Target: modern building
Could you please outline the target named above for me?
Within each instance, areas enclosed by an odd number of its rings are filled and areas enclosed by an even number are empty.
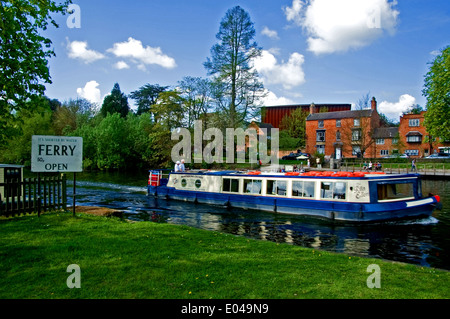
[[[351,110],[351,104],[313,104],[299,104],[293,105],[271,106],[266,106],[262,108],[261,118],[263,123],[271,124],[273,128],[280,128],[281,120],[287,115],[296,110],[300,108],[306,112],[310,112],[310,108],[313,107],[317,113],[325,112],[347,111]]]

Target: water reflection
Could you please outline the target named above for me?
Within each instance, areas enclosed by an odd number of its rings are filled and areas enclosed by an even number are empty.
[[[101,206],[124,210],[128,219],[164,223],[182,224],[203,229],[224,232],[256,239],[345,253],[353,255],[379,258],[441,268],[450,269],[450,260],[449,256],[450,242],[447,235],[450,227],[450,210],[444,205],[443,211],[437,211],[429,218],[368,224],[360,224],[337,222],[310,217],[285,215],[256,211],[220,207],[176,201],[169,201],[146,196],[146,188],[134,185],[123,185],[105,182],[78,181],[77,186],[77,205]],[[440,194],[444,203],[450,202],[450,193],[448,184],[432,181],[424,181],[424,193],[431,192]]]

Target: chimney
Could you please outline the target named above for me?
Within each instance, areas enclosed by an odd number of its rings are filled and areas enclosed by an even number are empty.
[[[316,108],[314,103],[311,103],[310,108],[310,114],[312,114],[316,113]]]
[[[377,102],[374,96],[371,101],[371,109],[373,110],[377,110]]]

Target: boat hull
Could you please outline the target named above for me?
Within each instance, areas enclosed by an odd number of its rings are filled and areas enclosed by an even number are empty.
[[[236,194],[229,194],[180,190],[171,187],[163,186],[158,187],[148,186],[148,195],[173,200],[178,200],[195,203],[224,206],[235,208],[258,210],[284,214],[312,216],[341,221],[360,222],[369,222],[408,218],[423,217],[430,216],[439,200],[434,197],[430,197],[422,199],[405,201],[395,201],[383,203],[358,203],[286,198],[281,198],[266,196],[256,196]]]

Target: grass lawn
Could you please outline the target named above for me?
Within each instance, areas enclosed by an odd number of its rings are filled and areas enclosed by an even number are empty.
[[[79,214],[74,217],[69,213],[51,213],[40,216],[26,216],[9,219],[0,219],[0,298],[45,298],[110,298],[219,299],[338,298],[450,298],[450,272],[406,264],[354,257],[289,245],[250,239],[223,233],[201,230],[185,226],[144,222],[131,223],[120,219]],[[81,274],[81,288],[69,289],[65,281],[72,273],[66,271],[70,264],[78,264]],[[380,280],[381,288],[368,288],[367,280],[371,273],[366,270],[370,264],[377,264],[381,269]]]

